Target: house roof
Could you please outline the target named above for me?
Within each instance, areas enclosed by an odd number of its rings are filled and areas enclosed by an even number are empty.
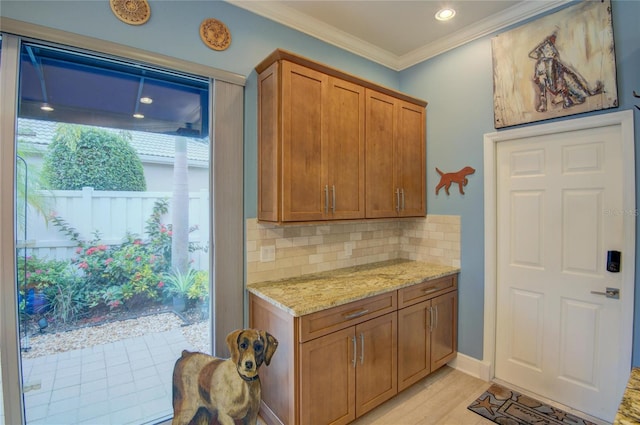
[[[138,154],[142,162],[151,163],[172,163],[174,158],[175,140],[177,136],[146,132],[126,130],[131,136],[130,143]],[[44,150],[53,140],[58,122],[22,118],[18,118],[18,127],[17,136],[20,141],[29,143],[40,150]],[[191,165],[207,165],[209,161],[209,143],[207,139],[187,138],[187,156]],[[101,127],[94,127],[114,133],[118,133],[123,130]]]

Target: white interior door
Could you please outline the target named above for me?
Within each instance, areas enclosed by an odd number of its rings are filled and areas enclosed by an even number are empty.
[[[496,148],[497,274],[495,377],[499,379],[602,419],[612,422],[630,371],[631,338],[621,332],[626,311],[633,310],[633,260],[620,264],[624,273],[607,271],[607,252],[627,250],[634,235],[625,234],[625,220],[635,220],[635,210],[625,210],[623,187],[623,155],[621,129],[619,125],[601,127],[522,137],[498,143]],[[619,298],[605,297],[608,287],[619,291]]]

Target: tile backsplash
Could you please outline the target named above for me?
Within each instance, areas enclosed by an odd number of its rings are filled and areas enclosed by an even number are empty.
[[[399,258],[415,260],[460,267],[460,216],[429,215],[425,218],[414,218],[351,222],[289,225],[281,226],[258,222],[255,218],[246,220],[247,283],[252,283],[289,277]]]

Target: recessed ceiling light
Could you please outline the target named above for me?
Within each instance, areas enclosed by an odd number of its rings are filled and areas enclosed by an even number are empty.
[[[151,104],[153,102],[152,98],[148,97],[141,97],[140,100],[141,103],[146,104]]]
[[[134,113],[133,116],[135,118],[140,119],[144,118],[144,115],[140,113]]]
[[[435,14],[435,18],[440,21],[446,21],[452,19],[455,15],[456,13],[454,9],[450,8],[444,8],[440,10]]]
[[[54,110],[54,108],[47,103],[44,103],[40,108],[41,110],[46,112],[50,112]]]

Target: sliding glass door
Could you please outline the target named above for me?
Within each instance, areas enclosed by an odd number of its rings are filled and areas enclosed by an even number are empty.
[[[19,60],[14,172],[15,214],[15,300],[22,399],[26,424],[101,423],[153,423],[171,416],[171,377],[173,365],[183,349],[212,353],[212,330],[211,216],[209,100],[210,80],[111,57],[25,41],[19,47]]]

